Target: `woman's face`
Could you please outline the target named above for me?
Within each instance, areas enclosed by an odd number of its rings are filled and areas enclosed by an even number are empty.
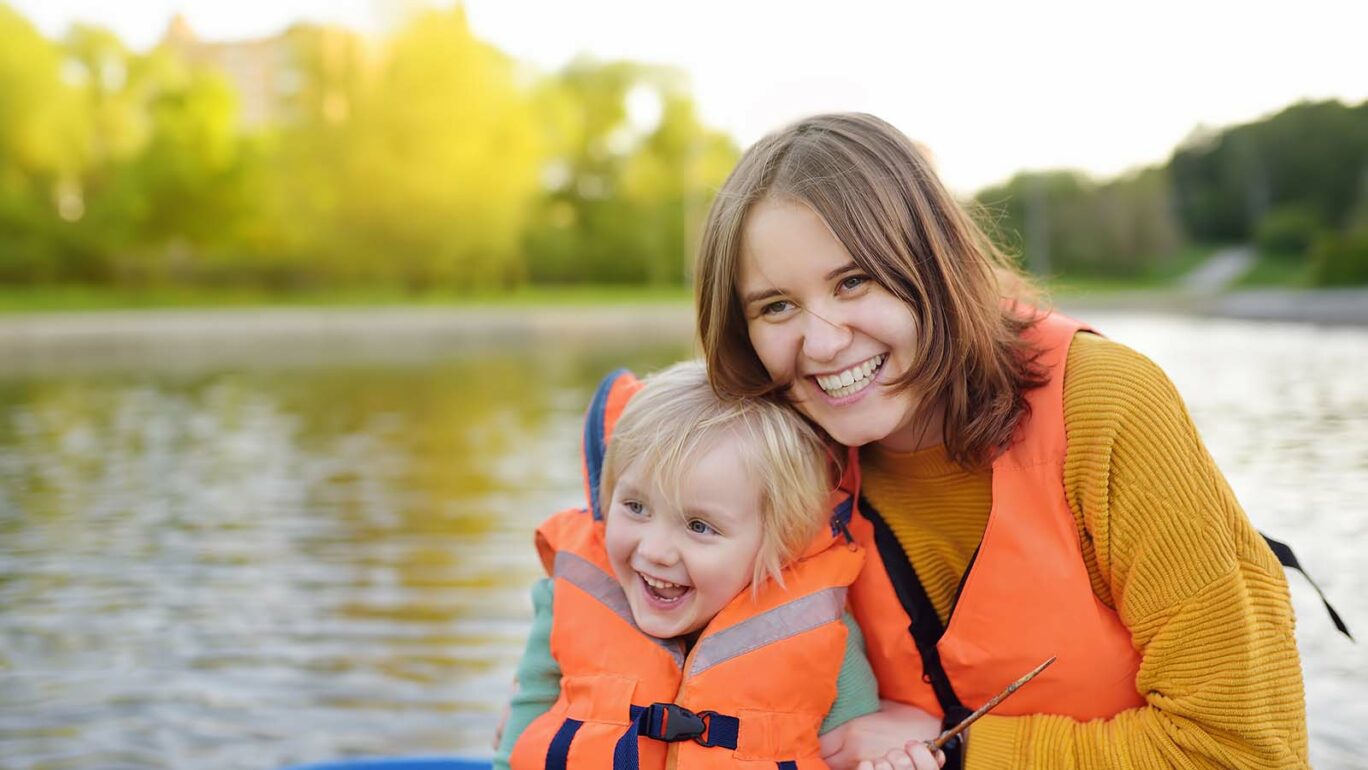
[[[905,389],[891,389],[886,385],[907,373],[917,340],[916,322],[909,307],[865,274],[815,211],[796,201],[768,198],[755,204],[747,216],[743,232],[738,294],[747,321],[750,342],[774,382],[790,382],[789,397],[796,407],[836,440],[851,447],[877,442],[895,450],[912,450],[941,440],[914,424],[918,400]]]

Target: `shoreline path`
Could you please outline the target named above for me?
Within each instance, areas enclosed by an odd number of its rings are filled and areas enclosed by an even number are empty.
[[[543,342],[570,345],[691,343],[693,335],[693,306],[685,302],[635,304],[527,306],[167,309],[0,314],[0,357],[10,369],[95,369],[152,360],[174,362],[187,368],[261,362],[264,356],[278,363],[305,365],[351,359],[374,361],[422,360],[459,351],[520,348]],[[1083,316],[1100,312],[1131,312],[1204,316],[1249,320],[1357,326],[1368,326],[1368,288],[1311,291],[1256,290],[1228,292],[1140,291],[1061,297],[1056,302],[1062,310]]]

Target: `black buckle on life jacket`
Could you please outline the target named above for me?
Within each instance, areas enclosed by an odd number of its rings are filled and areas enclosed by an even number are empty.
[[[641,735],[668,742],[675,742],[687,740],[699,740],[707,730],[707,718],[713,713],[707,711],[697,714],[683,707],[673,703],[654,703],[645,709],[641,717]]]
[[[738,717],[709,710],[694,712],[675,703],[655,703],[645,707],[632,706],[632,713],[638,735],[668,742],[691,740],[703,747],[719,747],[736,750],[741,721]]]

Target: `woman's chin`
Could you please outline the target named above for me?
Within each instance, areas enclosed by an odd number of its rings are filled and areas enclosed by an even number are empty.
[[[830,415],[809,415],[832,439],[845,446],[858,447],[882,441],[892,429],[868,420],[840,420],[830,419]],[[819,417],[828,417],[825,421]]]
[[[851,430],[838,433],[827,432],[839,443],[848,447],[862,447],[869,444],[875,444],[883,439],[884,435],[877,431],[863,430]]]

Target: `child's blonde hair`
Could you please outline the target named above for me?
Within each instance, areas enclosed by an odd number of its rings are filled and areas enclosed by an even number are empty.
[[[677,502],[683,476],[701,454],[723,440],[735,441],[747,466],[747,474],[758,481],[761,493],[761,545],[751,583],[757,589],[768,576],[783,586],[780,570],[799,555],[831,517],[826,505],[832,486],[833,473],[829,450],[821,436],[792,409],[764,398],[721,399],[710,386],[704,364],[697,361],[678,363],[645,379],[645,387],[632,397],[613,429],[601,471],[599,499],[608,505],[617,481],[627,468],[640,462],[662,494]]]

